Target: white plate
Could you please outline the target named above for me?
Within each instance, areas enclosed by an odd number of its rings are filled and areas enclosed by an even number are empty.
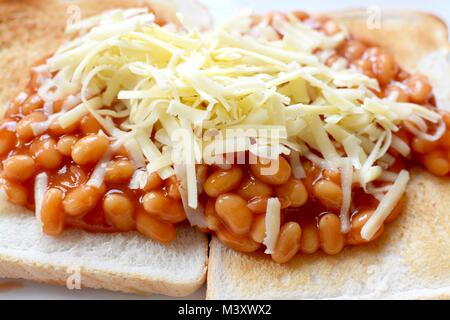
[[[255,11],[260,13],[272,10],[287,11],[296,9],[311,12],[315,12],[339,10],[350,8],[360,8],[364,6],[359,0],[319,1],[279,0],[280,1],[268,0],[229,0],[225,1],[221,0],[204,0],[203,2],[209,6],[214,18],[219,19],[232,13],[243,7],[253,7]],[[86,289],[76,290],[69,290],[64,287],[34,283],[29,281],[21,281],[11,280],[20,284],[18,288],[5,291],[0,291],[0,299],[173,299],[168,297],[158,295],[145,297],[121,293],[110,292],[105,290]],[[411,0],[383,0],[373,1],[369,2],[371,6],[375,5],[384,8],[400,8],[412,10],[418,10],[430,12],[439,16],[443,19],[450,25],[450,1],[445,1],[435,0],[431,1]],[[202,289],[185,298],[190,299],[204,299],[205,295],[205,287],[200,288]],[[1,283],[9,280],[2,280]]]

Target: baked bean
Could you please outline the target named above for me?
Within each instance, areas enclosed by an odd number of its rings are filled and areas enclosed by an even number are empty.
[[[339,217],[333,214],[329,213],[322,216],[319,221],[319,230],[320,244],[323,251],[328,254],[333,255],[339,253],[343,249],[345,237],[340,230],[340,222]]]
[[[314,253],[319,249],[320,245],[319,233],[316,225],[310,223],[302,227],[301,249],[302,253],[310,254]]]
[[[423,159],[425,167],[426,167],[428,171],[429,171],[435,175],[440,176],[444,176],[448,174],[450,170],[450,163],[446,156],[443,152],[439,150],[435,150],[430,153],[425,154]]]
[[[164,243],[169,243],[173,241],[176,235],[176,229],[174,225],[166,222],[160,221],[150,214],[143,210],[138,210],[136,216],[136,227],[139,232],[144,235],[157,241]]]
[[[77,129],[78,125],[76,122],[72,124],[65,128],[61,128],[63,127],[61,126],[58,119],[54,119],[51,123],[48,129],[49,134],[59,136],[66,134],[70,134],[75,132]]]
[[[114,193],[106,195],[103,201],[103,208],[105,215],[107,221],[112,225],[121,231],[126,231],[133,230],[135,226],[134,215],[134,206],[132,202],[126,195]]]
[[[401,213],[403,210],[404,205],[406,200],[406,196],[404,194],[397,204],[390,213],[385,220],[385,223],[390,223],[397,219],[397,218]]]
[[[100,124],[95,118],[95,117],[90,114],[83,116],[80,122],[79,127],[82,133],[86,135],[89,134],[97,134],[102,128]]]
[[[176,177],[177,176],[172,176],[165,180],[165,188],[167,193],[169,197],[175,200],[181,200],[181,195],[179,189],[180,188],[179,183]]]
[[[6,128],[2,128],[1,130],[0,128],[0,156],[2,156],[8,154],[14,147],[16,143],[16,134],[12,131],[7,130]]]
[[[6,180],[2,181],[1,187],[2,187],[5,193],[7,198],[10,202],[18,205],[25,206],[27,203],[27,199],[28,195],[27,192],[27,188],[18,183],[4,179]]]
[[[250,164],[251,171],[256,178],[265,183],[271,185],[281,185],[287,182],[291,175],[291,168],[287,160],[280,156],[277,160],[266,160],[258,159],[255,164]]]
[[[150,213],[158,213],[164,210],[170,202],[170,199],[161,191],[153,191],[144,195],[142,199],[142,203],[145,210]]]
[[[203,188],[206,194],[211,197],[217,197],[221,194],[229,192],[233,190],[238,187],[241,181],[243,174],[241,167],[234,167],[228,170],[218,170],[209,176],[204,184]]]
[[[444,148],[449,149],[450,149],[450,131],[445,131],[441,138],[440,137],[439,142]]]
[[[249,208],[253,213],[260,214],[265,213],[267,209],[267,203],[268,197],[256,197],[252,199],[247,203],[248,210]]]
[[[130,180],[134,172],[135,168],[134,164],[129,160],[123,159],[119,159],[109,163],[105,173],[105,182],[110,183],[124,183]]]
[[[215,231],[219,230],[221,226],[221,222],[215,210],[215,201],[209,198],[205,206],[205,215],[207,224],[209,229]]]
[[[304,205],[307,201],[308,197],[308,193],[306,189],[301,180],[297,179],[291,178],[288,182],[280,186],[276,187],[275,192],[280,201],[289,203],[291,207],[299,207]]]
[[[406,84],[408,87],[411,101],[419,104],[423,103],[430,97],[432,92],[432,88],[428,81],[424,76],[418,75],[414,75],[410,77],[410,78],[406,80]]]
[[[56,141],[52,138],[47,138],[45,139],[35,139],[30,146],[30,153],[33,157],[37,163],[46,169],[55,169],[61,166],[62,160],[62,156],[58,150],[56,145]]]
[[[252,220],[253,216],[251,212],[247,207],[246,201],[241,197],[235,194],[221,194],[217,199],[215,204],[215,208],[218,215],[230,230],[237,235],[243,235],[247,234],[250,230],[252,224]]]
[[[341,204],[343,195],[341,187],[337,184],[331,181],[326,180],[322,179],[314,184],[313,189],[314,196],[327,208],[336,210],[340,209]]]
[[[303,180],[304,185],[308,192],[308,194],[312,195],[313,193],[313,186],[315,182],[320,175],[322,171],[318,166],[314,165],[309,161],[304,162],[304,168],[306,175],[306,176]]]
[[[16,126],[16,131],[18,135],[19,138],[25,141],[27,141],[31,140],[34,136],[34,134],[31,126],[33,123],[42,122],[46,120],[46,116],[41,112],[34,112],[26,116],[19,121]]]
[[[450,113],[448,112],[446,112],[442,114],[442,118],[444,121],[446,125],[447,129],[449,129],[450,127]]]
[[[372,68],[375,76],[381,85],[385,85],[389,83],[389,82],[393,80],[396,72],[396,65],[393,57],[389,54],[382,52],[376,56],[373,62]]]
[[[284,263],[292,259],[296,255],[300,248],[302,230],[299,224],[295,222],[288,222],[281,227],[275,248],[271,256],[274,261],[278,263]]]
[[[64,221],[65,215],[62,203],[63,201],[63,193],[60,189],[52,188],[47,190],[43,198],[41,209],[41,217],[43,226],[43,230],[46,234],[54,236],[61,234],[64,228]]]
[[[404,90],[397,85],[388,85],[386,89],[385,90],[384,95],[387,97],[395,95],[397,103],[398,102],[408,102],[409,100],[409,93]]]
[[[57,113],[61,112],[62,109],[64,105],[65,101],[63,100],[56,100],[53,104],[53,113]]]
[[[372,68],[372,63],[369,61],[365,59],[359,59],[354,62],[355,66],[368,77],[375,78],[375,75]]]
[[[184,209],[180,201],[175,201],[169,197],[161,191],[152,191],[145,194],[142,199],[142,203],[145,210],[149,213],[165,221],[173,223],[177,223],[182,221],[186,218],[185,214]]]
[[[66,195],[63,201],[64,210],[68,215],[72,216],[79,217],[84,215],[95,208],[101,197],[103,193],[101,189],[86,185],[82,185],[69,191]]]
[[[75,144],[78,140],[79,139],[75,136],[71,135],[65,135],[58,140],[57,144],[57,148],[60,153],[64,156],[71,156],[72,149]]]
[[[237,251],[248,253],[253,252],[259,249],[260,244],[247,237],[238,236],[229,231],[225,229],[217,230],[216,234],[221,241],[227,246]]]
[[[354,61],[360,58],[363,54],[366,49],[365,45],[359,41],[355,40],[348,40],[350,41],[346,41],[341,51],[345,58],[351,61]]]
[[[240,196],[247,200],[250,200],[256,197],[270,197],[272,194],[272,188],[266,184],[252,177],[245,179],[238,189],[237,192]]]
[[[331,170],[325,169],[323,172],[323,176],[327,178],[331,181],[339,185],[341,184],[340,175],[340,171],[338,170]]]
[[[7,178],[19,181],[23,181],[27,180],[32,177],[36,169],[35,165],[35,161],[29,156],[25,155],[15,155],[10,157],[3,161],[3,172]]]
[[[438,142],[436,141],[431,141],[425,140],[415,137],[412,140],[412,148],[415,152],[420,153],[427,153],[433,150],[438,144]]]
[[[26,99],[21,108],[22,114],[27,115],[34,111],[43,107],[44,103],[44,101],[36,94],[32,94],[34,95],[31,95]]]
[[[130,158],[129,155],[129,154],[125,146],[123,145],[122,145],[116,150],[115,155],[118,156],[126,158]]]
[[[264,240],[266,235],[265,218],[265,214],[261,214],[256,216],[255,216],[250,232],[250,236],[252,240],[258,243],[262,243]]]
[[[197,187],[197,188],[199,194],[203,192],[203,186],[208,177],[208,167],[209,166],[201,164],[203,165],[198,165],[196,169]]]
[[[374,210],[370,209],[368,210],[363,210],[354,215],[351,220],[351,227],[350,231],[346,235],[346,243],[352,245],[356,245],[366,243],[374,240],[378,238],[382,233],[384,229],[384,224],[379,228],[371,240],[366,240],[362,238],[361,234],[361,230],[365,224],[373,214]]]
[[[93,164],[99,161],[107,150],[109,146],[109,142],[107,138],[101,135],[89,135],[82,138],[76,142],[72,149],[72,153],[71,154],[73,159],[77,164],[84,165],[89,164]]]
[[[144,191],[148,192],[153,190],[158,189],[163,185],[164,181],[162,180],[157,172],[153,172],[148,176],[147,181],[147,182],[143,189]]]

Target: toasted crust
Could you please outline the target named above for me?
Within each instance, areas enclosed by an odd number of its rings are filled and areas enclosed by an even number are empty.
[[[384,234],[377,240],[364,246],[348,247],[341,253],[335,256],[328,256],[321,253],[299,256],[286,264],[280,265],[259,254],[249,255],[236,252],[223,246],[217,239],[213,239],[210,245],[209,267],[207,282],[207,299],[356,299],[371,298],[394,299],[450,299],[450,217],[448,209],[450,205],[450,179],[437,178],[419,169],[413,169],[411,181],[407,190],[407,199],[404,212],[396,221],[386,227]],[[412,70],[423,56],[437,50],[448,48],[448,32],[444,22],[429,14],[408,12],[383,12],[382,28],[378,30],[368,30],[366,24],[366,14],[363,10],[328,14],[348,26],[349,30],[357,37],[383,46],[392,53],[405,69]]]
[[[4,103],[13,97],[24,88],[29,78],[28,72],[34,63],[45,56],[54,52],[68,36],[64,32],[67,22],[77,18],[79,12],[82,19],[110,9],[146,6],[146,0],[98,0],[94,1],[84,0],[65,1],[61,0],[25,0],[21,1],[9,0],[0,1],[0,67],[2,74],[0,81],[0,102]]]
[[[78,230],[67,230],[62,237],[54,238],[43,235],[38,224],[33,215],[22,208],[10,205],[1,197],[0,205],[0,277],[22,278],[43,282],[65,285],[69,275],[67,268],[81,267],[81,286],[142,294],[158,293],[174,296],[184,296],[193,292],[203,284],[206,277],[208,246],[207,236],[190,228],[182,228],[177,231],[177,240],[172,244],[167,246],[159,244],[134,232],[119,234],[91,234]],[[81,17],[85,18],[108,9],[144,6],[147,2],[136,0],[95,0],[64,1],[50,0],[0,1],[0,68],[2,72],[0,79],[0,106],[4,104],[24,88],[29,78],[28,72],[33,63],[57,49],[65,39],[64,29],[68,18],[80,9]]]

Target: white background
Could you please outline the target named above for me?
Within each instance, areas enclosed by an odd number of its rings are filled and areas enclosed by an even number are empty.
[[[251,6],[258,12],[263,12],[271,10],[286,11],[297,9],[312,12],[328,11],[339,10],[349,8],[359,8],[377,5],[382,8],[390,8],[427,11],[440,17],[450,26],[450,1],[444,0],[435,0],[431,1],[419,0],[388,0],[368,1],[346,0],[325,1],[315,0],[304,1],[296,0],[219,0],[208,1],[203,0],[202,2],[208,5],[211,9],[212,14],[217,18],[225,16],[234,12],[244,6]],[[39,284],[26,281],[20,281],[22,287],[8,291],[0,292],[0,299],[141,299],[144,297],[111,292],[100,290],[86,289],[70,291],[62,287]],[[205,295],[205,288],[202,288],[188,298],[191,299],[203,299]],[[146,299],[165,299],[168,297],[160,296],[153,296]],[[8,280],[0,281],[0,283]]]

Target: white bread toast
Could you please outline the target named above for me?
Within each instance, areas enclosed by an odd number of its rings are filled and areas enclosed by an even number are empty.
[[[135,232],[112,234],[93,234],[78,230],[66,230],[61,237],[54,238],[43,234],[39,225],[33,214],[22,208],[10,204],[1,196],[0,201],[0,277],[20,278],[65,285],[67,280],[78,268],[81,272],[81,286],[142,294],[158,293],[173,296],[184,296],[193,292],[202,285],[206,277],[206,268],[208,256],[208,240],[206,235],[189,227],[178,228],[176,240],[170,245],[160,244]],[[29,79],[28,71],[34,62],[55,50],[64,40],[64,30],[67,18],[75,12],[69,6],[79,5],[82,18],[113,8],[135,7],[144,4],[144,1],[131,0],[109,1],[80,1],[34,0],[14,1],[0,1],[0,67],[2,74],[0,81],[0,104],[4,104],[21,90]]]
[[[337,256],[329,256],[322,253],[298,256],[287,264],[277,264],[268,257],[261,254],[243,254],[227,248],[217,239],[213,239],[210,246],[207,286],[207,299],[420,299],[450,299],[450,179],[437,178],[419,169],[414,169],[407,193],[407,201],[403,214],[385,229],[384,234],[377,240],[364,246],[348,247]],[[366,23],[367,17],[365,9],[346,12],[327,14],[344,23],[351,33],[362,39],[381,45],[395,55],[397,61],[407,70],[414,70],[424,56],[437,50],[448,50],[448,34],[446,25],[437,18],[428,14],[408,12],[382,12],[382,29],[368,30]],[[433,84],[434,79],[442,79],[437,74],[427,74]],[[450,83],[446,83],[448,102]],[[447,67],[439,72],[449,72]]]

